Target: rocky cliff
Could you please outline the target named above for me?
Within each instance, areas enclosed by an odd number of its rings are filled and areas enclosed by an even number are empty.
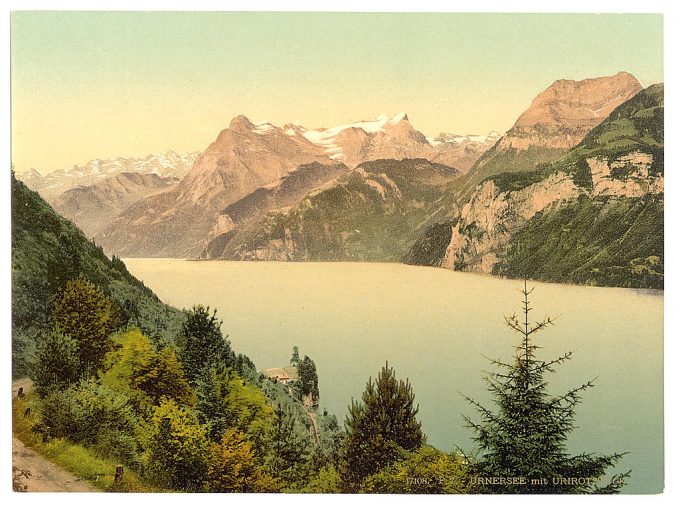
[[[555,163],[537,171],[506,173],[488,178],[479,185],[462,209],[458,220],[451,224],[450,239],[441,259],[433,264],[453,269],[584,283],[659,287],[663,282],[663,85],[655,85],[641,92],[616,109],[572,150]],[[573,225],[563,211],[582,220]],[[622,251],[621,244],[632,243],[633,247]],[[427,250],[419,249],[421,258],[428,258]],[[588,238],[588,231],[600,231],[599,235]],[[551,254],[555,252],[563,253],[558,260]],[[434,243],[431,237],[420,242]],[[552,245],[552,250],[544,250],[544,245]]]
[[[532,170],[539,166],[553,162],[581,142],[590,131],[608,117],[613,110],[637,94],[642,88],[638,80],[629,73],[621,72],[616,75],[582,80],[558,80],[536,97],[510,130],[491,148],[480,157],[471,169],[459,195],[466,200],[476,186],[486,177],[504,172]]]

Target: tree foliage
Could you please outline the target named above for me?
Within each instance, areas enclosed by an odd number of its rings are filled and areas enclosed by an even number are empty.
[[[105,355],[113,346],[113,342],[109,337],[121,324],[116,321],[116,315],[112,301],[105,296],[103,292],[92,283],[82,276],[67,282],[62,292],[55,300],[52,314],[54,322],[60,331],[72,337],[77,342],[81,367],[84,375],[89,376],[94,375],[103,365]]]
[[[534,342],[534,335],[554,323],[550,317],[534,323],[529,321],[530,307],[529,296],[533,290],[527,290],[526,280],[523,292],[523,321],[515,315],[506,318],[507,326],[520,335],[521,340],[512,363],[493,361],[498,371],[490,374],[485,379],[498,408],[495,412],[467,397],[480,414],[482,422],[476,423],[466,417],[467,425],[474,431],[474,439],[482,456],[470,460],[471,484],[481,493],[614,493],[619,491],[629,473],[617,474],[604,486],[597,484],[609,469],[623,456],[617,453],[608,455],[582,454],[571,456],[567,449],[567,436],[575,427],[575,407],[581,400],[581,393],[594,385],[589,381],[559,396],[552,396],[547,391],[546,374],[554,372],[555,368],[571,359],[572,351],[548,362],[535,357],[539,346]],[[526,483],[519,482],[486,484],[485,480],[492,478],[525,479]]]
[[[385,364],[375,381],[369,378],[361,401],[352,401],[345,422],[347,435],[343,447],[340,473],[349,490],[356,490],[363,479],[377,472],[401,458],[406,452],[418,449],[424,442],[425,438],[421,429],[421,423],[415,418],[419,408],[414,403],[415,397],[409,382],[396,379],[394,369]]]
[[[222,321],[217,319],[217,309],[210,313],[210,307],[204,307],[200,305],[196,305],[187,313],[178,342],[180,349],[180,358],[186,374],[191,383],[196,382],[203,372],[213,366],[224,368],[232,366],[234,356],[227,338],[222,335],[221,329]]]
[[[301,400],[306,396],[310,398],[310,402],[312,406],[317,406],[319,398],[318,377],[315,364],[306,354],[298,366],[298,371],[299,383],[297,387],[300,393],[299,395]]]
[[[69,336],[58,331],[52,331],[43,338],[37,353],[37,360],[33,370],[36,389],[39,395],[44,397],[50,392],[55,390],[59,391],[80,380],[81,374],[78,346],[75,340]]]
[[[193,405],[195,401],[195,395],[186,378],[181,365],[174,351],[169,348],[164,348],[161,352],[153,354],[147,361],[142,363],[132,372],[131,381],[131,387],[140,390],[151,399],[154,405],[158,405],[163,398],[173,399],[180,404]]]
[[[278,480],[268,473],[258,460],[255,447],[242,432],[229,428],[222,436],[219,443],[212,443],[209,447],[209,466],[206,480],[204,484],[204,490],[211,492],[265,493],[280,491],[282,486]]]
[[[297,346],[294,346],[292,352],[290,360],[290,364],[293,366],[297,366],[300,362],[299,350]]]
[[[192,411],[188,408],[179,406],[175,401],[165,399],[155,410],[152,421],[152,425],[147,448],[147,465],[149,474],[160,484],[168,488],[189,491],[200,491],[208,469],[208,451],[209,443],[206,432],[205,426],[201,425]]]
[[[278,405],[274,411],[273,420],[271,469],[290,486],[300,486],[306,482],[308,474],[307,470],[311,444],[310,436],[306,426],[297,426],[295,415],[288,406]],[[305,430],[304,434],[299,433],[300,428]]]
[[[245,434],[255,445],[259,453],[264,453],[270,433],[272,409],[267,405],[266,398],[258,388],[229,369],[212,367],[203,373],[196,383],[196,392],[197,396],[196,413],[201,423],[205,424],[209,438],[217,442],[228,428],[233,428]]]

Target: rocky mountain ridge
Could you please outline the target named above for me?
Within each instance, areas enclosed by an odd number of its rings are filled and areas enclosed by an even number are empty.
[[[176,187],[181,179],[174,176],[160,176],[155,173],[130,173],[124,172],[101,180],[94,184],[86,186],[82,185],[69,189],[51,200],[51,204],[57,212],[76,223],[87,236],[91,238],[114,217],[142,198]]]
[[[619,106],[572,150],[552,165],[530,172],[505,173],[489,177],[478,186],[461,210],[459,219],[450,223],[448,232],[443,224],[436,234],[423,237],[412,249],[406,261],[413,263],[423,262],[453,269],[525,277],[537,276],[547,280],[626,286],[663,286],[663,85],[653,85]],[[587,237],[590,229],[601,232],[599,236]],[[437,246],[440,257],[433,256],[431,246]],[[550,256],[553,251],[562,253],[561,259]],[[573,224],[568,217],[579,217],[579,224]],[[621,249],[624,243],[632,243],[632,247]],[[552,251],[545,250],[544,245],[552,245]]]
[[[94,159],[83,165],[77,165],[70,168],[59,169],[46,173],[34,168],[22,173],[17,174],[17,178],[50,202],[62,193],[78,186],[88,186],[110,177],[123,173],[138,173],[142,174],[151,173],[163,177],[172,177],[180,179],[186,175],[193,164],[198,153],[179,154],[172,149],[163,154],[152,154],[140,157],[121,157],[110,159]]]
[[[636,95],[642,88],[638,80],[628,72],[621,72],[615,75],[581,80],[559,80],[537,95],[527,110],[522,113],[512,128],[501,137],[498,142],[479,158],[469,172],[466,182],[458,196],[464,200],[468,199],[475,186],[488,176],[511,171],[528,171],[557,160],[575,146],[579,144],[592,129],[606,119],[613,110]]]
[[[268,206],[276,207],[292,205],[291,197],[302,198],[306,193],[338,176],[341,164],[346,168],[365,161],[386,158],[428,157],[432,161],[462,161],[466,167],[496,139],[495,134],[482,137],[448,135],[432,142],[412,127],[406,114],[399,114],[393,117],[384,116],[372,121],[363,121],[327,129],[310,129],[294,124],[278,127],[268,122],[253,123],[243,115],[236,117],[208,148],[198,156],[192,168],[176,188],[140,200],[117,217],[95,237],[108,252],[126,256],[153,256],[186,257],[208,256],[216,248],[215,239],[222,246],[225,241],[224,235],[233,229],[229,212],[223,213],[229,207],[231,212],[249,201],[251,214],[258,210],[253,219],[267,211],[261,206],[251,206],[261,197],[273,195],[262,191],[267,186],[275,187],[285,180],[287,198],[274,200]],[[319,169],[318,175],[310,179],[309,166]]]

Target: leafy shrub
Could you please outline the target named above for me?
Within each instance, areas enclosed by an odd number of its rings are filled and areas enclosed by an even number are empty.
[[[73,385],[64,391],[51,392],[43,401],[42,412],[42,431],[49,437],[64,438],[74,442],[89,446],[93,446],[105,454],[130,464],[137,463],[137,438],[139,430],[136,418],[129,405],[129,398],[109,387],[93,381],[84,381],[77,385]]]
[[[37,355],[37,360],[34,370],[34,380],[38,394],[44,396],[55,390],[64,390],[70,385],[80,380],[81,373],[78,346],[75,340],[69,336],[58,331],[52,331],[42,339]]]
[[[281,490],[281,485],[274,477],[269,474],[257,460],[257,456],[254,445],[250,442],[244,434],[230,428],[222,435],[220,443],[212,443],[209,448],[209,466],[204,488],[207,492],[215,492],[263,493],[270,492],[277,492]]]
[[[414,452],[407,455],[405,459],[396,463],[365,479],[360,490],[367,493],[444,494],[466,493],[467,489],[467,473],[461,458],[453,454],[446,454],[430,446],[424,446]]]
[[[152,420],[146,455],[147,474],[157,483],[167,488],[190,491],[200,491],[208,469],[208,440],[205,426],[201,425],[195,415],[190,409],[179,406],[175,401],[165,399],[155,410]]]

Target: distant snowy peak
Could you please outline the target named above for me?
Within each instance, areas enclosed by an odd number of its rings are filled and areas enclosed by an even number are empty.
[[[486,135],[464,135],[453,133],[441,133],[435,138],[428,138],[428,141],[431,145],[436,146],[444,143],[465,144],[493,144],[500,139],[502,135],[496,131],[492,131]]]
[[[292,122],[280,128],[267,121],[261,121],[252,123],[242,116],[237,117],[247,123],[253,133],[263,135],[269,134],[273,132],[282,133],[290,137],[302,137],[312,144],[323,148],[332,156],[338,157],[342,149],[339,145],[338,136],[349,130],[360,130],[369,136],[381,133],[387,133],[396,126],[409,126],[412,131],[417,132],[410,125],[408,115],[404,112],[400,112],[393,116],[383,114],[372,120],[363,120],[327,128],[318,128],[310,129],[297,122]],[[445,143],[462,144],[494,144],[501,136],[498,132],[492,131],[486,135],[465,135],[441,132],[436,138],[428,137],[424,138],[430,146],[437,146]]]
[[[172,149],[162,154],[151,154],[144,156],[127,158],[121,157],[110,159],[94,159],[82,165],[59,169],[43,174],[38,170],[33,168],[16,176],[30,188],[41,193],[48,201],[57,195],[67,190],[80,185],[91,185],[106,178],[126,172],[139,173],[149,173],[164,177],[168,176],[181,178],[186,175],[197,157],[198,153],[179,154]]]

